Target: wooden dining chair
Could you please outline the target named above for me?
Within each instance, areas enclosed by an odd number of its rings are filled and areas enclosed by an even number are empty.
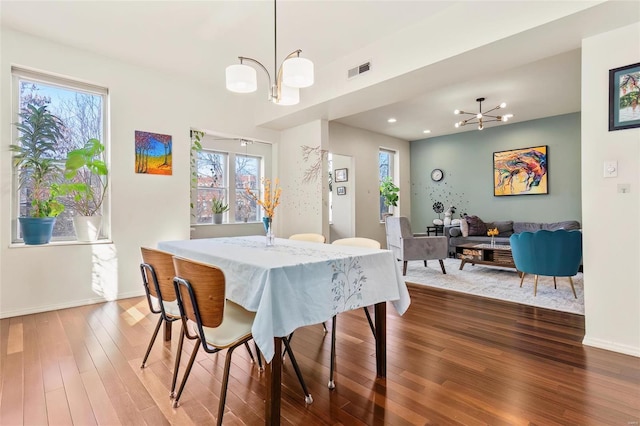
[[[381,249],[381,244],[377,241],[372,239],[361,237],[351,237],[335,240],[331,243],[333,245],[354,246]],[[331,343],[330,374],[328,385],[329,389],[335,389],[334,373],[335,369],[336,347],[336,334],[337,316],[333,316],[332,320]],[[375,339],[375,327],[370,315],[368,308],[365,306],[363,308],[372,333]]]
[[[172,407],[177,407],[200,346],[208,353],[213,354],[227,348],[218,409],[217,424],[222,425],[232,356],[234,349],[252,339],[252,328],[255,314],[225,298],[225,289],[226,283],[224,273],[217,267],[174,256],[176,275],[173,281],[182,323],[180,347],[185,337],[196,341]],[[176,367],[180,363],[181,351],[176,356]],[[284,338],[285,350],[289,345]],[[294,363],[293,353],[288,354]],[[173,379],[178,375],[177,367]],[[305,388],[305,393],[310,397]]]
[[[146,296],[149,306],[150,311],[154,314],[159,315],[155,329],[152,335],[140,368],[145,368],[147,360],[157,337],[160,328],[163,322],[168,329],[167,334],[169,333],[172,322],[180,319],[180,314],[176,300],[175,290],[173,284],[173,279],[175,275],[172,254],[161,251],[156,249],[141,247],[141,252],[143,261],[140,265],[141,274]]]
[[[141,247],[143,262],[140,266],[144,288],[150,311],[154,314],[159,315],[158,321],[149,343],[140,368],[144,368],[158,334],[160,327],[164,323],[168,330],[164,340],[170,340],[171,323],[181,318],[177,302],[173,280],[176,274],[174,269],[173,254],[146,247]],[[174,374],[170,390],[170,396],[175,397],[176,376],[175,372],[179,369],[177,361],[174,367]],[[247,343],[246,347],[252,362],[256,361]],[[182,350],[182,340],[178,346],[178,355]],[[256,354],[259,351],[256,345]],[[263,368],[259,361],[260,369]]]

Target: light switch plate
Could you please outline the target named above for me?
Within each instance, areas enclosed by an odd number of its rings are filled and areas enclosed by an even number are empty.
[[[619,176],[618,175],[618,165],[617,161],[613,160],[611,161],[605,161],[604,164],[604,169],[603,176],[606,178],[610,178]]]

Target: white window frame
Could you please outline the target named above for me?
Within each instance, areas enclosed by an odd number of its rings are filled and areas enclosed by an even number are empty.
[[[258,159],[258,174],[257,179],[258,187],[255,193],[262,200],[264,188],[262,184],[262,180],[264,176],[265,160],[262,155],[251,154],[243,152],[237,152],[227,151],[216,148],[203,148],[200,152],[206,152],[225,155],[226,161],[225,167],[226,181],[224,187],[217,187],[225,190],[225,201],[229,206],[229,210],[224,214],[222,224],[241,224],[245,223],[243,220],[238,221],[235,219],[237,202],[236,189],[236,157],[240,156],[254,158]],[[197,211],[198,191],[209,188],[197,186],[194,192],[195,199],[192,200],[195,209],[195,213],[192,217],[192,225],[203,226],[215,225],[212,218],[211,222],[198,222]],[[258,211],[262,213],[262,208],[258,205]],[[257,223],[257,219],[246,223]]]
[[[19,81],[23,79],[50,86],[56,86],[69,90],[102,96],[102,138],[101,142],[105,147],[104,158],[110,171],[110,163],[109,159],[110,145],[109,120],[109,92],[108,88],[77,80],[19,67],[11,66],[11,73],[11,111],[12,123],[19,122],[20,85]],[[71,244],[90,244],[111,242],[111,207],[110,186],[109,184],[102,206],[102,229],[97,241],[93,242],[78,242],[75,236],[59,237],[52,237],[52,243]],[[19,227],[18,218],[20,214],[20,206],[17,170],[12,165],[11,208],[11,238],[12,244],[23,244],[23,240],[19,236]],[[18,130],[12,125],[11,134],[11,142],[17,145]],[[110,174],[105,177],[110,184]]]
[[[389,155],[389,169],[386,175],[391,177],[393,182],[397,185],[396,180],[395,174],[397,158],[398,152],[394,150],[386,148],[380,147],[378,153],[378,186],[380,186],[382,179],[380,176],[380,154],[385,153]],[[392,213],[392,206],[387,206],[387,210],[383,212],[383,202],[381,194],[380,196],[380,221],[383,222],[384,220],[383,214]]]

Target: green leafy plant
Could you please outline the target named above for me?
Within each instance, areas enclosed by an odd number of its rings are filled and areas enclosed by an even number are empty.
[[[205,133],[202,131],[195,130],[191,130],[190,133],[191,140],[190,155],[190,171],[191,169],[190,186],[193,197],[193,192],[197,190],[197,162],[198,154],[202,149],[201,140]],[[190,207],[192,211],[192,216],[195,217],[195,214],[193,213],[194,205],[192,201],[190,203]]]
[[[54,185],[60,180],[62,170],[54,158],[58,139],[62,139],[63,122],[48,110],[46,105],[38,107],[29,103],[19,115],[21,121],[15,124],[19,134],[16,141],[20,144],[10,145],[10,149],[13,153],[13,164],[18,170],[19,189],[28,188],[28,201],[31,206],[29,217],[56,217],[64,210],[64,206],[57,200],[58,192]]]
[[[71,182],[60,184],[60,194],[65,195],[70,195],[76,213],[83,216],[93,216],[100,212],[106,194],[108,183],[107,177],[108,171],[103,155],[105,147],[98,139],[92,138],[87,141],[83,147],[73,150],[68,153],[65,164],[64,177]]]
[[[224,204],[224,200],[216,198],[213,198],[212,203],[212,209],[213,213],[214,213],[220,214],[225,212],[230,209],[229,208],[228,204]]]
[[[380,188],[380,194],[384,199],[384,204],[387,206],[396,206],[399,198],[398,193],[400,188],[394,184],[391,177],[387,176],[381,183]]]

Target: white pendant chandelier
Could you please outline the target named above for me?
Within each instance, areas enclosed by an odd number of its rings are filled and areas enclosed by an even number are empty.
[[[503,122],[507,122],[514,115],[512,114],[494,115],[488,114],[496,110],[505,108],[507,103],[503,103],[483,113],[482,110],[482,103],[486,99],[483,97],[475,99],[479,104],[479,112],[475,113],[467,112],[455,109],[454,113],[455,115],[464,114],[473,116],[455,123],[455,127],[458,128],[470,124],[478,124],[478,130],[483,130],[485,123],[498,121]]]
[[[299,57],[302,50],[298,49],[286,56],[279,68],[277,66],[277,15],[276,0],[274,0],[274,80],[272,80],[271,75],[265,66],[257,60],[249,57],[238,56],[240,63],[226,67],[226,86],[228,90],[238,93],[250,93],[257,90],[257,84],[256,69],[243,63],[247,61],[258,66],[267,74],[270,86],[268,99],[277,105],[294,105],[299,103],[299,88],[310,87],[314,82],[314,65],[310,60]]]

